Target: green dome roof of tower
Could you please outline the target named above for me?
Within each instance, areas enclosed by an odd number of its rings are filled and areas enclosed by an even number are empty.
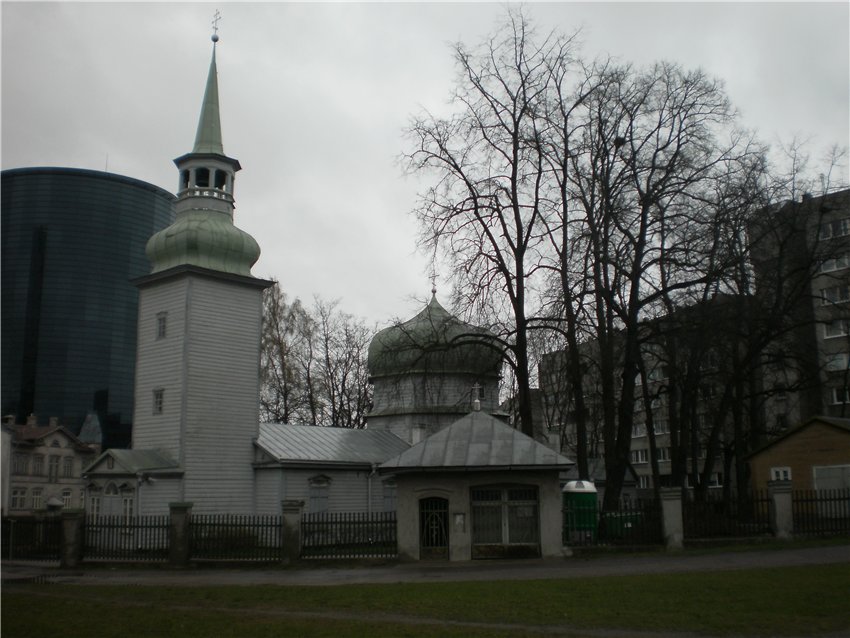
[[[499,376],[502,360],[495,337],[489,330],[464,323],[447,312],[433,296],[428,305],[418,314],[408,321],[388,327],[378,332],[371,342],[368,353],[368,367],[371,378],[416,373],[441,374],[467,374],[479,376]]]
[[[227,214],[208,210],[189,210],[177,216],[175,223],[152,236],[146,246],[146,253],[153,265],[152,274],[180,265],[191,265],[226,273],[251,276],[251,268],[260,257],[260,247],[252,236],[233,225],[232,220]]]

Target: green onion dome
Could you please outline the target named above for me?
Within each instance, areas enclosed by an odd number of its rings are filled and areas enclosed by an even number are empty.
[[[163,271],[176,266],[191,265],[226,273],[251,276],[250,268],[259,260],[260,247],[252,236],[233,225],[231,217],[225,212],[200,209],[191,209],[178,214],[177,219],[173,224],[152,236],[146,246],[146,253],[152,264],[152,273]]]
[[[426,307],[417,315],[404,323],[393,325],[378,332],[371,342],[368,353],[368,369],[372,378],[420,373],[437,374],[463,374],[496,377],[500,374],[502,358],[495,336],[488,330],[464,323],[447,312],[439,303],[434,296]]]

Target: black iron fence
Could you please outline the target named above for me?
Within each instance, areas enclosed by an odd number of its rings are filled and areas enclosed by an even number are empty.
[[[272,561],[281,560],[282,552],[281,532],[282,520],[280,515],[192,515],[190,523],[191,539],[190,555],[194,559]]]
[[[829,535],[850,534],[850,489],[843,490],[793,491],[792,496],[793,528],[795,534],[810,535]]]
[[[323,512],[302,515],[301,526],[301,558],[391,558],[397,556],[396,512],[380,512],[374,513],[352,512],[339,513]]]
[[[10,517],[2,519],[2,559],[11,560],[59,561],[60,557],[62,534],[62,522],[60,517]]]
[[[708,492],[701,500],[687,499],[683,500],[683,521],[685,538],[698,539],[728,537],[754,537],[771,534],[770,499],[766,491],[761,491],[736,498],[724,499],[722,493]]]
[[[83,555],[86,560],[141,562],[163,562],[168,559],[170,518],[167,514],[158,516],[99,516],[86,519],[83,531]]]
[[[607,545],[636,546],[649,545],[663,543],[663,538],[660,505],[659,501],[638,499],[621,502],[616,511],[601,511],[595,503],[568,503],[564,510],[563,543],[567,546],[603,546]]]

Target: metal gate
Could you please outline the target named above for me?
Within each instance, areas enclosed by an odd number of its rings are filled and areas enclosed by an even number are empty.
[[[420,543],[420,559],[448,559],[448,500],[443,498],[435,497],[420,499],[419,504]]]

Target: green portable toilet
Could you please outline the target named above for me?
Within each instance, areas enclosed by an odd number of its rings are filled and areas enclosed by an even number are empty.
[[[568,481],[562,489],[564,519],[563,540],[565,545],[576,544],[585,544],[594,542],[596,538],[597,524],[598,492],[592,481],[586,480]]]

